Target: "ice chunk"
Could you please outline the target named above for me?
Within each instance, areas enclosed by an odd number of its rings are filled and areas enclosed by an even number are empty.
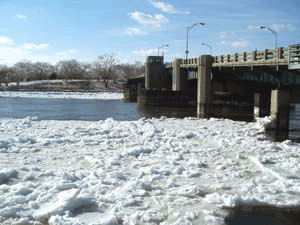
[[[82,208],[89,205],[95,204],[96,199],[93,197],[83,196],[79,197],[80,190],[78,189],[70,189],[72,190],[63,191],[58,194],[52,201],[44,205],[42,205],[40,209],[36,211],[33,215],[34,218],[38,220],[43,221],[50,217],[52,215],[61,214],[62,212],[69,211],[73,211],[73,210],[78,208]]]
[[[14,169],[2,169],[0,172],[0,184],[2,184],[6,183],[12,178],[16,178],[18,175],[18,171]]]
[[[25,187],[21,187],[14,193],[17,195],[21,195],[25,196],[33,192],[33,190],[29,188]]]
[[[178,195],[186,196],[187,197],[191,197],[202,196],[202,197],[206,195],[206,191],[203,190],[196,185],[190,186],[186,185],[188,186],[184,186],[180,188],[177,192]]]
[[[126,151],[128,155],[132,155],[136,157],[138,157],[140,154],[145,153],[151,153],[152,151],[151,149],[147,148],[146,148],[139,146],[140,147],[135,147],[127,149],[127,151]]]

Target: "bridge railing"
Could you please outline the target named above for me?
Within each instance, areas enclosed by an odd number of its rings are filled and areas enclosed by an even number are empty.
[[[191,65],[195,64],[194,65],[198,63],[198,58],[188,58],[190,59],[185,59],[183,60],[183,64],[193,64]]]
[[[297,45],[289,46],[289,48],[283,48],[283,47],[275,49],[257,50],[249,52],[243,52],[231,54],[216,56],[214,57],[213,64],[214,67],[223,66],[227,67],[234,66],[275,66],[286,65],[291,65],[296,69],[300,69],[300,44]],[[194,67],[198,66],[198,62],[199,58],[190,58],[181,60],[180,65],[182,67]],[[172,68],[172,63],[171,65],[167,65]]]
[[[274,61],[287,61],[288,59],[289,51],[288,53],[288,48],[280,48],[276,49],[272,49],[270,50],[268,49],[260,51],[254,50],[256,51],[248,52],[244,52],[225,55],[217,56],[214,57],[214,63],[216,64],[237,63],[241,63],[246,62],[244,63],[254,62],[258,62],[267,63],[273,60]]]
[[[297,44],[289,46],[289,69],[295,69],[299,70],[300,68],[300,44]]]

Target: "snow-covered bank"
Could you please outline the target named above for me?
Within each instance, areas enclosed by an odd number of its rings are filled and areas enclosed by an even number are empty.
[[[33,118],[23,119],[0,119],[0,224],[43,224],[47,223],[51,225],[68,224],[130,225],[137,224],[149,225],[159,224],[163,225],[208,224],[222,224],[224,211],[220,207],[241,204],[265,203],[277,205],[300,205],[299,150],[300,145],[287,141],[280,143],[272,143],[265,140],[262,131],[267,119],[254,123],[239,122],[223,119],[142,119],[135,121],[116,121],[112,119],[97,122],[77,121],[39,121]]]
[[[37,92],[39,91],[34,92],[30,92],[12,91],[1,91],[0,93],[0,97],[5,97],[14,98],[18,97],[27,98],[56,98],[77,99],[93,99],[110,100],[115,99],[113,100],[123,99],[123,93],[121,92]]]

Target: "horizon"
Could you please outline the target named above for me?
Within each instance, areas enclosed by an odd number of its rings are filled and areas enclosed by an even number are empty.
[[[141,0],[129,1],[106,0],[102,1],[90,0],[86,1],[80,0],[51,1],[29,0],[25,2],[18,0],[3,0],[0,4],[1,10],[0,55],[0,64],[11,66],[20,61],[43,62],[54,64],[62,60],[69,60],[74,59],[81,62],[93,62],[98,56],[106,54],[113,54],[117,56],[121,63],[133,63],[137,61],[144,62],[147,55],[161,55],[164,46],[165,61],[171,61],[177,58],[185,58],[187,28],[196,23],[204,23],[205,25],[194,26],[189,33],[189,57],[196,57],[203,54],[210,54],[210,49],[207,45],[211,46],[213,55],[231,54],[231,53],[275,48],[275,41],[274,36],[269,30],[259,28],[263,26],[268,27],[277,33],[277,47],[285,47],[299,43],[299,15],[300,3],[292,0],[286,2],[265,0],[257,0],[249,2],[213,0],[209,2],[192,0],[183,2],[178,0],[168,1]]]

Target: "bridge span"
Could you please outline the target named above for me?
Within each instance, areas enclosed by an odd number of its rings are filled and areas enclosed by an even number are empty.
[[[225,98],[236,104],[241,104],[246,101],[252,103],[254,115],[259,117],[269,115],[271,115],[273,122],[273,128],[284,130],[288,129],[289,125],[289,115],[290,103],[296,102],[300,102],[300,44],[292,45],[287,48],[280,48],[267,50],[237,53],[218,56],[202,55],[196,58],[184,59],[176,59],[172,62],[166,63],[163,62],[163,57],[157,56],[149,56],[145,65],[145,75],[141,90],[138,98],[142,99],[144,104],[151,104],[158,100],[162,105],[167,105],[172,101],[181,101],[183,105],[188,102],[195,102],[198,117],[208,117],[213,115],[213,109],[219,99]]]

